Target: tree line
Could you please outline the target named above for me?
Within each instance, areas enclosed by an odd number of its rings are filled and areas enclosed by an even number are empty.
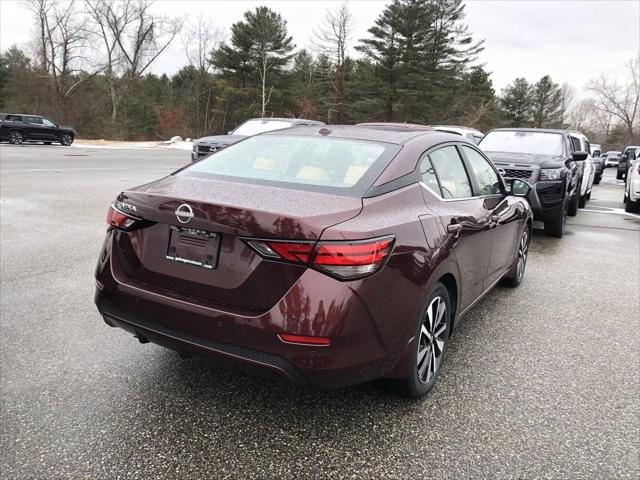
[[[488,72],[477,60],[484,47],[483,40],[475,40],[466,22],[463,0],[394,0],[386,6],[362,39],[353,39],[354,18],[346,3],[328,11],[313,31],[313,49],[297,49],[281,14],[263,5],[248,11],[231,27],[228,35],[209,19],[177,19],[155,14],[150,0],[78,0],[62,3],[51,0],[33,0],[25,5],[31,10],[35,33],[29,50],[13,46],[0,55],[0,111],[39,113],[75,127],[82,137],[131,140],[164,139],[174,135],[197,138],[206,134],[224,133],[250,117],[303,117],[335,124],[380,121],[465,125],[485,131],[498,126],[575,127],[599,136],[602,143],[638,139],[638,61],[629,63],[630,81],[622,86],[604,77],[589,82],[590,99],[576,101],[573,86],[557,84],[547,75],[532,84],[518,77],[497,95]],[[185,66],[172,75],[150,73],[151,64],[174,42],[184,47]]]

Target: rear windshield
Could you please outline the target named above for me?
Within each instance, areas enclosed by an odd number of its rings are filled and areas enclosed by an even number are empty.
[[[273,135],[259,135],[234,144],[207,157],[181,171],[180,174],[225,177],[250,183],[259,183],[308,190],[341,193],[348,195],[364,193],[398,151],[398,146],[384,143],[340,138]]]
[[[563,156],[563,136],[559,133],[537,132],[509,131],[493,131],[484,136],[479,145],[484,151],[516,153],[538,154],[545,155]]]

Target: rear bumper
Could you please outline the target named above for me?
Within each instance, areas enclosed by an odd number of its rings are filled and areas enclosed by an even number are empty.
[[[409,339],[405,328],[396,328],[392,334],[382,332],[358,293],[357,285],[342,283],[313,270],[307,270],[296,283],[274,307],[267,311],[254,316],[222,309],[218,310],[165,296],[116,280],[108,268],[101,270],[99,266],[97,277],[103,289],[96,289],[95,304],[107,325],[121,328],[141,338],[178,351],[197,352],[248,364],[269,370],[296,384],[318,388],[335,388],[366,382],[391,373],[406,352]],[[331,344],[325,347],[296,345],[282,342],[277,333],[330,337]]]

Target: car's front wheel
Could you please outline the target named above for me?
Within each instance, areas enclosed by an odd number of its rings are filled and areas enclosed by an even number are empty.
[[[434,386],[443,363],[447,348],[451,326],[452,312],[448,291],[442,283],[437,283],[426,304],[426,308],[417,323],[415,334],[415,346],[413,350],[411,372],[404,382],[406,396],[413,398],[420,398],[427,394]]]
[[[627,198],[625,204],[625,211],[629,213],[638,213],[640,210],[640,202],[634,202]]]
[[[61,144],[65,146],[70,146],[73,142],[74,138],[72,134],[66,133],[64,133],[61,138]]]
[[[17,130],[11,130],[9,134],[9,139],[11,144],[17,145],[22,144],[24,140],[24,137],[21,131]]]

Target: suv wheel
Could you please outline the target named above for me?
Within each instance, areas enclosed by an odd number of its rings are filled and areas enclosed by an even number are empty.
[[[587,198],[587,194],[579,196],[579,205],[578,203],[579,208],[584,208],[586,205]]]
[[[420,398],[426,395],[434,385],[436,381],[444,360],[448,343],[451,326],[451,310],[448,292],[443,283],[437,283],[428,300],[427,306],[417,324],[415,335],[416,341],[413,351],[411,372],[404,382],[404,393],[411,398]]]
[[[633,202],[629,199],[626,199],[625,206],[625,212],[632,213],[636,213],[640,212],[640,202]]]
[[[562,238],[564,234],[566,226],[567,206],[566,200],[562,205],[560,212],[557,217],[549,221],[544,221],[544,230],[545,234],[559,238]]]
[[[517,287],[522,281],[526,265],[530,240],[531,230],[529,226],[525,224],[518,248],[516,257],[509,273],[503,280],[503,284],[510,287]]]
[[[623,178],[623,174],[618,170],[616,174],[616,179],[618,180],[622,180]]]
[[[62,136],[61,140],[61,144],[65,146],[70,146],[73,142],[74,139],[72,135],[68,133],[64,133]]]
[[[22,132],[21,132],[17,130],[14,130],[10,131],[9,136],[10,143],[15,144],[13,145],[18,145],[23,143],[24,139]]]

